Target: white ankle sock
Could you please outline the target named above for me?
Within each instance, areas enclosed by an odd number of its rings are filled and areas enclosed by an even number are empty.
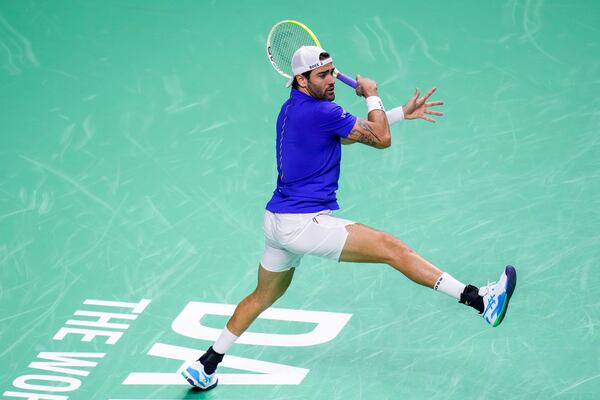
[[[434,287],[434,290],[442,292],[460,301],[460,296],[463,292],[466,286],[466,285],[460,282],[454,278],[450,275],[444,272],[438,279]]]
[[[224,354],[228,351],[231,346],[238,338],[238,336],[236,336],[232,333],[225,327],[217,340],[212,347],[214,351],[220,354]]]

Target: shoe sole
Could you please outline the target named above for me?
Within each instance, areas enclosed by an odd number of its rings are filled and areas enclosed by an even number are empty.
[[[506,300],[503,305],[503,307],[496,320],[494,323],[493,327],[497,327],[503,320],[507,311],[510,299],[515,289],[517,280],[517,276],[516,271],[514,267],[508,264],[505,269],[505,273],[507,277],[507,285]]]
[[[218,379],[216,380],[214,384],[206,388],[203,388],[197,385],[192,378],[188,376],[185,372],[186,371],[181,371],[181,374],[188,383],[193,386],[193,389],[200,391],[207,391],[212,389],[216,387],[218,383]]]

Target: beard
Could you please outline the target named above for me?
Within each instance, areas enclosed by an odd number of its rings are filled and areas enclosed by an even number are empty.
[[[312,84],[309,79],[308,83],[307,88],[312,97],[323,100],[332,101],[335,99],[334,85],[327,86],[321,89],[317,86]]]

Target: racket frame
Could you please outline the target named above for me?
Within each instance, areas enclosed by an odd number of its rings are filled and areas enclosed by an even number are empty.
[[[271,48],[271,42],[274,31],[281,25],[287,23],[291,23],[296,25],[305,30],[314,42],[316,46],[321,47],[320,43],[316,36],[307,26],[300,22],[295,20],[282,20],[274,25],[269,33],[266,45],[266,50],[269,60],[276,71],[288,79],[291,79],[291,76],[282,70],[278,66],[273,59]]]
[[[266,50],[268,58],[272,65],[275,70],[281,75],[288,79],[292,79],[292,76],[283,71],[276,63],[273,58],[271,47],[271,42],[273,34],[277,27],[283,24],[288,23],[294,24],[305,30],[314,42],[315,46],[322,47],[318,39],[311,29],[304,24],[298,21],[294,20],[282,20],[275,24],[271,29],[268,36],[266,44]],[[350,77],[342,73],[335,69],[334,72],[335,77],[352,88],[356,89],[357,85],[356,81]]]

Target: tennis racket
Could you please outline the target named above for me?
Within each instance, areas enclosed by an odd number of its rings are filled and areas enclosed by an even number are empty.
[[[288,79],[292,78],[291,60],[295,51],[302,46],[315,46],[322,47],[315,34],[305,25],[298,21],[292,20],[284,20],[275,24],[272,28],[267,38],[266,49],[269,60],[277,72]],[[355,89],[358,85],[356,81],[350,77],[336,70],[334,72],[336,78],[351,87]]]

